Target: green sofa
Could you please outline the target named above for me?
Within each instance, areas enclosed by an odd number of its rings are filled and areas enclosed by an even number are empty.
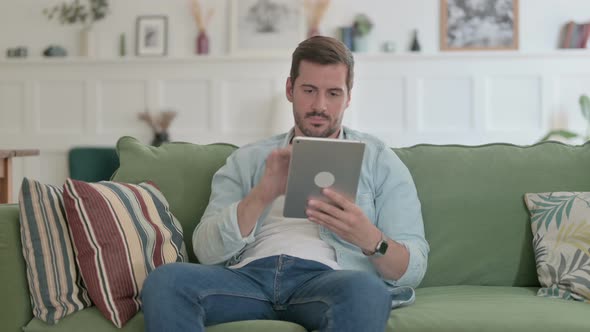
[[[535,296],[539,285],[536,273],[529,216],[522,195],[527,192],[572,191],[590,191],[590,145],[570,146],[552,141],[523,147],[506,144],[494,144],[472,147],[452,145],[443,146],[425,145],[394,149],[412,173],[422,205],[426,235],[431,247],[428,271],[417,293],[416,303],[411,306],[393,310],[387,331],[590,331],[589,304]],[[208,201],[211,177],[236,147],[227,144],[199,145],[187,143],[171,143],[158,148],[146,146],[127,136],[119,141],[117,147],[121,165],[112,180],[136,183],[150,178],[158,185],[170,203],[171,209],[183,225],[185,238],[190,257],[195,262],[190,237]],[[73,332],[118,331],[92,307],[69,316],[56,325],[49,326],[32,317],[19,235],[18,205],[1,205],[0,210],[0,293],[2,297],[0,308],[0,329],[7,332],[26,331],[69,331]],[[304,331],[300,326],[284,322],[268,321],[249,321],[224,324],[208,328],[212,332],[263,331]],[[143,331],[143,317],[140,312],[120,331]]]

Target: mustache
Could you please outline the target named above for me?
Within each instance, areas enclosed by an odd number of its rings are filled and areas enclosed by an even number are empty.
[[[306,113],[305,118],[314,117],[319,116],[317,117],[322,117],[326,119],[330,119],[328,118],[330,117],[323,112],[312,111],[314,112],[312,112]]]

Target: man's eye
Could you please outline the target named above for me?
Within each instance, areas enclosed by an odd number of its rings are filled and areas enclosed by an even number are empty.
[[[303,89],[304,93],[308,93],[308,94],[313,92],[313,90],[311,89],[304,89],[304,91]]]
[[[330,95],[334,97],[340,96],[340,93],[338,92],[330,92]]]

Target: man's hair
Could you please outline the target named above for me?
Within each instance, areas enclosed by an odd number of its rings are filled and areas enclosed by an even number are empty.
[[[300,64],[303,60],[322,65],[337,64],[343,64],[348,68],[346,83],[349,93],[352,89],[354,77],[354,59],[352,54],[348,48],[341,42],[331,37],[319,36],[314,36],[300,43],[293,53],[292,58],[292,62],[290,74],[291,83],[294,85],[295,80],[299,75],[299,70]]]

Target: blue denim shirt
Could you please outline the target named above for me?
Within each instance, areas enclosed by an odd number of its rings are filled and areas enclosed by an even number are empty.
[[[399,280],[384,279],[395,296],[393,306],[411,304],[414,299],[414,288],[420,283],[426,271],[429,246],[425,239],[420,203],[412,177],[407,168],[392,150],[375,137],[343,127],[341,138],[362,141],[366,144],[356,203],[370,220],[388,237],[402,244],[408,249],[410,257],[407,271]],[[202,264],[223,264],[232,265],[240,261],[240,256],[246,245],[254,241],[257,229],[268,214],[269,208],[261,216],[252,232],[246,237],[241,236],[237,219],[237,207],[239,203],[261,179],[265,169],[265,160],[271,151],[288,145],[293,133],[292,129],[291,132],[275,136],[262,141],[244,146],[234,152],[227,160],[226,165],[219,169],[213,177],[210,201],[199,224],[193,234],[193,242],[195,253]],[[320,227],[320,237],[335,249],[337,263],[342,269],[363,270],[379,275],[376,269],[360,248],[342,239],[324,227]]]

